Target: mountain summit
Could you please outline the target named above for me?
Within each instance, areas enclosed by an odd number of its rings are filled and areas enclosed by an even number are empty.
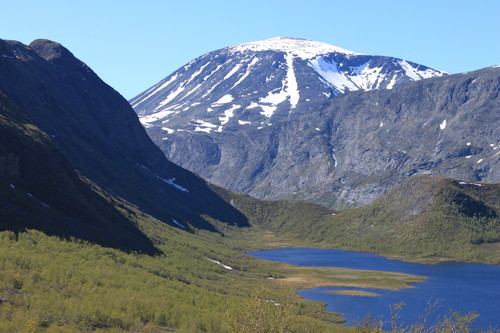
[[[139,115],[144,127],[155,127],[162,130],[166,137],[174,131],[210,132],[215,131],[220,132],[242,126],[260,128],[281,120],[292,118],[298,113],[306,112],[323,104],[331,97],[347,92],[358,90],[391,89],[404,83],[430,77],[441,76],[446,73],[404,60],[390,57],[363,55],[324,43],[294,38],[277,38],[247,43],[211,52],[192,61],[132,100],[131,104]]]
[[[469,73],[451,75],[401,59],[359,54],[322,43],[290,38],[276,38],[268,40],[243,44],[208,53],[194,60],[131,101],[148,133],[169,159],[222,187],[261,198],[292,198],[312,200],[328,206],[357,206],[369,203],[408,177],[420,175],[435,175],[471,181],[498,181],[498,112],[499,68],[491,68]]]

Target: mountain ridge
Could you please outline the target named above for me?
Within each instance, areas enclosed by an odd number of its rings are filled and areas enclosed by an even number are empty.
[[[385,88],[389,89],[405,82],[427,77],[444,75],[446,73],[400,59],[390,57],[362,55],[323,43],[289,38],[275,38],[269,40],[247,43],[210,52],[195,59],[130,101],[146,128],[156,126],[166,131],[166,138],[174,131],[202,131],[207,132],[229,130],[243,126],[261,128],[272,125],[272,122],[288,119],[298,112],[303,113],[326,102],[329,97],[360,89],[368,90]],[[175,121],[177,117],[189,117],[188,121],[183,124]]]
[[[135,113],[126,100],[97,76],[93,71],[59,43],[41,39],[32,42],[30,47],[18,42],[0,40],[0,91],[7,95],[24,115],[49,136],[74,167],[102,188],[140,207],[147,213],[173,226],[179,227],[174,220],[183,225],[185,229],[200,228],[215,231],[215,227],[202,216],[208,216],[228,223],[246,225],[245,218],[216,195],[201,178],[167,160],[162,152],[154,145],[139,122]]]
[[[286,52],[253,51],[251,47],[236,46],[246,58],[233,57],[231,47],[208,53],[194,60],[131,101],[149,135],[169,158],[213,183],[234,191],[268,199],[289,198],[312,200],[330,207],[359,206],[370,202],[399,182],[413,174],[427,174],[468,180],[499,181],[500,177],[495,166],[499,162],[487,153],[487,149],[499,149],[498,134],[493,127],[498,97],[498,72],[496,66],[468,73],[438,76],[415,81],[410,76],[403,82],[391,86],[391,82],[405,71],[398,59],[386,57],[344,54],[346,63],[334,62],[339,53],[310,58],[337,64],[337,73],[343,68],[353,73],[370,58],[372,63],[386,61],[386,70],[396,75],[378,83],[382,89],[326,92],[327,84],[319,79],[313,65],[299,66],[298,61],[305,61]],[[288,76],[298,79],[292,86],[299,87],[299,98],[290,93]],[[313,89],[311,72],[321,84]],[[262,47],[273,40],[248,44]],[[269,78],[279,72],[279,85]],[[269,70],[253,71],[261,63]],[[410,140],[413,136],[416,142],[413,150]],[[452,134],[450,128],[458,128],[459,132]],[[480,142],[471,142],[474,135]],[[398,148],[398,142],[405,144]]]

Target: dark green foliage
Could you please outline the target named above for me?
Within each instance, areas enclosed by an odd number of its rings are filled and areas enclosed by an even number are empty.
[[[432,258],[444,257],[463,261],[480,262],[499,264],[500,259],[497,253],[500,239],[500,184],[484,184],[480,186],[468,184],[461,184],[457,181],[436,177],[413,177],[398,186],[371,204],[361,208],[337,212],[309,203],[282,200],[272,201],[260,201],[247,196],[234,194],[221,189],[215,189],[218,193],[247,215],[252,224],[285,237],[308,243],[312,246],[330,247],[403,256],[409,259]]]

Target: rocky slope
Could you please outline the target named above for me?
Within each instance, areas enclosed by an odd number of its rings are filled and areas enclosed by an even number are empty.
[[[65,237],[74,237],[107,246],[111,246],[130,251],[138,251],[158,254],[151,241],[130,222],[121,215],[113,206],[92,190],[91,184],[81,181],[71,165],[51,141],[49,136],[28,121],[4,95],[0,93],[0,230],[22,231],[26,228],[41,230],[48,234],[53,234]]]
[[[263,198],[294,198],[312,200],[328,206],[359,206],[370,202],[404,179],[413,175],[436,175],[472,181],[500,181],[499,167],[500,135],[498,129],[500,69],[494,67],[470,73],[450,75],[398,59],[363,55],[310,41],[279,39],[246,44],[209,53],[193,61],[131,101],[148,133],[168,157],[180,165],[225,188]]]
[[[232,224],[246,225],[245,218],[215,194],[202,179],[168,161],[147,135],[127,101],[98,77],[95,73],[60,44],[46,40],[36,40],[29,46],[13,41],[0,40],[0,92],[6,95],[24,116],[46,133],[75,169],[104,189],[121,197],[162,221],[178,227],[188,229],[192,227],[216,230],[206,217]]]

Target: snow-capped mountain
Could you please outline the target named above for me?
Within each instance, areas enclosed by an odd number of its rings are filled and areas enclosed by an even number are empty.
[[[448,177],[469,181],[500,181],[498,114],[499,110],[500,68],[490,68],[468,73],[451,75],[403,60],[389,57],[362,55],[322,43],[288,38],[279,38],[231,47],[209,53],[191,62],[131,101],[151,138],[172,161],[227,189],[261,198],[277,198],[288,197],[316,201],[328,206],[359,205],[369,203],[401,181],[414,175],[431,175]]]
[[[407,61],[390,57],[363,55],[324,43],[294,38],[275,38],[267,40],[247,43],[211,52],[192,61],[152,87],[130,101],[145,127],[158,127],[163,129],[166,138],[175,131],[184,131],[219,132],[241,126],[251,126],[258,128],[269,126],[274,122],[291,118],[297,113],[303,113],[324,103],[331,97],[350,91],[361,90],[390,89],[407,82],[446,74],[446,73]]]

